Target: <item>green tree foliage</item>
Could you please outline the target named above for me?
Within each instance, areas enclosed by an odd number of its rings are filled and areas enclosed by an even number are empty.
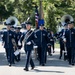
[[[17,16],[20,21],[22,22],[26,20],[32,13],[33,8],[32,4],[32,0],[17,0],[19,1],[15,0],[14,2],[15,6],[16,7],[14,12],[15,16]],[[16,2],[16,1],[17,1],[18,2]],[[16,4],[17,3],[17,6]]]
[[[33,0],[1,0],[0,3],[0,11],[3,11],[0,13],[0,17],[4,19],[10,17],[8,16],[13,16],[17,17],[20,22],[21,22],[25,21],[28,17],[32,15],[33,11],[33,7],[34,9],[33,4]]]
[[[12,1],[6,0],[5,1],[3,0],[0,2],[0,17],[1,21],[7,18],[8,16],[13,15],[13,12],[14,8],[12,3],[10,2]]]
[[[20,22],[21,23],[27,20],[28,17],[31,17],[30,21],[32,21],[33,25],[35,24],[34,20],[35,22],[35,5],[37,4],[39,8],[39,1],[41,0],[0,0],[0,20],[3,21],[9,17],[9,16],[13,16],[17,17]],[[51,28],[55,33],[56,29],[56,26],[61,22],[61,18],[63,15],[68,14],[72,15],[75,20],[75,0],[42,0],[44,12],[44,17],[46,29],[47,27]],[[58,19],[59,17],[59,21]]]
[[[73,0],[49,0],[45,1],[45,0],[43,2],[45,15],[46,27],[50,28],[55,32],[57,27],[56,27],[61,21],[61,17],[66,14],[72,15],[75,20],[75,12],[74,14],[75,10],[75,1]],[[52,10],[51,8],[52,6]],[[48,7],[49,7],[49,8],[48,9]],[[54,9],[55,9],[55,10],[54,11]],[[54,30],[54,28],[55,28],[55,29]]]
[[[56,30],[56,26],[55,15],[56,9],[54,5],[54,4],[49,3],[49,5],[47,7],[47,11],[45,20],[46,22],[46,27],[49,28],[55,32]]]

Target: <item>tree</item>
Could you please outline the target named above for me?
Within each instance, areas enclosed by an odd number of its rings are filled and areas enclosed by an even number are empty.
[[[8,16],[13,15],[13,9],[14,11],[13,4],[10,2],[12,1],[6,0],[5,1],[3,0],[0,2],[0,12],[1,10],[0,15],[0,19],[1,21],[7,18]]]
[[[36,7],[34,7],[36,3],[39,7],[39,0],[0,0],[0,12],[1,10],[0,15],[0,20],[3,21],[9,17],[9,16],[13,16],[17,17],[17,18],[20,22],[21,23],[25,21],[26,21],[29,16],[31,17],[30,22],[31,20],[34,25],[35,16],[34,18],[35,14],[35,10],[33,9]],[[42,0],[44,11],[44,15],[45,23],[46,27],[50,27],[52,30],[57,31],[55,29],[57,24],[57,20],[55,19],[60,18],[59,22],[60,20],[61,22],[61,17],[66,14],[69,14],[73,16],[75,20],[75,0]]]
[[[57,25],[55,19],[55,15],[56,9],[54,5],[54,4],[49,3],[47,7],[47,13],[45,17],[47,17],[45,19],[46,23],[46,27],[49,28],[55,32],[56,32],[56,27]]]

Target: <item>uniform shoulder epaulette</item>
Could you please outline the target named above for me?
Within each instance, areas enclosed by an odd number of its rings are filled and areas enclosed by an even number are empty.
[[[5,31],[2,33],[3,35],[7,34],[7,31]]]
[[[47,32],[47,30],[45,29],[43,30]]]
[[[6,32],[8,31],[3,31]]]

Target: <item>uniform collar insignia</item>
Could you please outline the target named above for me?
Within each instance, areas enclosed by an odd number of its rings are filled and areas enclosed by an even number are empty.
[[[45,36],[45,34],[42,35]]]
[[[74,34],[74,32],[71,33]]]

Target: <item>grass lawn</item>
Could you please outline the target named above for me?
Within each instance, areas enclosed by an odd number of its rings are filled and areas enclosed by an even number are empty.
[[[60,48],[60,47],[59,43],[56,42],[55,44],[55,48]]]
[[[1,25],[0,23],[0,31],[1,29],[7,27],[5,25]]]

